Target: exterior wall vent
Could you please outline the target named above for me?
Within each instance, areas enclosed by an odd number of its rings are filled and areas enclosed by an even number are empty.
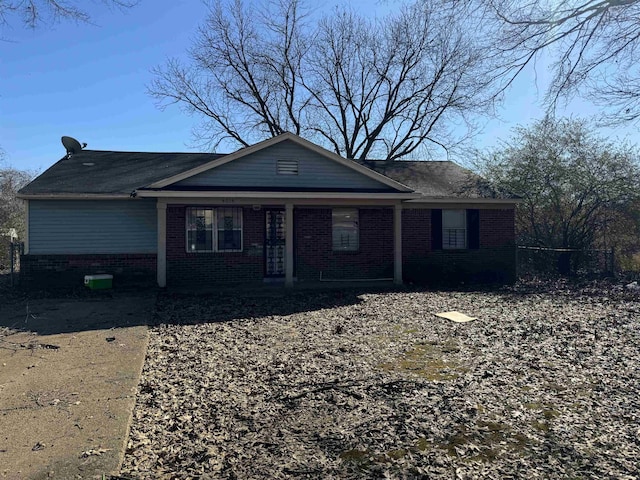
[[[277,175],[298,175],[298,160],[277,160]]]

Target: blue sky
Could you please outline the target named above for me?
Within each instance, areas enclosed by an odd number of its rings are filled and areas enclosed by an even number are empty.
[[[3,29],[0,44],[0,146],[5,152],[4,163],[20,169],[43,171],[65,154],[59,138],[66,134],[88,144],[88,149],[135,151],[190,151],[191,129],[196,120],[186,115],[176,106],[160,111],[146,92],[146,85],[153,79],[149,69],[164,62],[166,58],[184,55],[206,10],[202,2],[195,0],[140,0],[139,5],[125,12],[105,7],[99,2],[87,2],[87,8],[92,15],[93,24],[64,23],[35,30],[24,29],[14,23],[12,29]],[[506,139],[515,125],[541,116],[540,100],[543,94],[546,72],[539,68],[537,72],[537,84],[532,69],[520,78],[507,93],[505,104],[499,113],[503,119],[485,122],[484,133],[477,137],[476,144],[481,147],[494,145],[498,139]],[[597,111],[586,103],[575,102],[564,113],[571,115],[589,115]],[[635,129],[625,128],[606,132],[610,135],[635,141]],[[363,0],[351,2],[355,7],[370,4]]]

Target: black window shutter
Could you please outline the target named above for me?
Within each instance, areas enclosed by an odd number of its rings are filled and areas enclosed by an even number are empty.
[[[480,243],[480,228],[479,209],[467,209],[467,219],[468,249],[479,249]]]
[[[432,244],[432,250],[442,250],[442,209],[432,209],[431,220]]]

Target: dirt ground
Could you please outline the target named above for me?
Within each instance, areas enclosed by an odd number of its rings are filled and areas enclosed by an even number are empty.
[[[212,478],[237,479],[496,479],[639,479],[640,437],[640,291],[616,281],[573,283],[523,283],[513,287],[486,291],[433,291],[413,289],[374,293],[366,291],[294,292],[271,297],[215,295],[159,294],[126,454],[120,474],[142,480]],[[459,311],[477,319],[459,324],[436,316],[439,312]]]
[[[118,471],[135,399],[135,391],[144,360],[148,341],[147,324],[154,310],[155,294],[138,295],[96,292],[82,298],[0,299],[0,479],[51,478],[59,479],[96,478]]]

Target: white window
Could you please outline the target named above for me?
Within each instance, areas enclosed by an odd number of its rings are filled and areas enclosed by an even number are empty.
[[[277,175],[298,175],[298,160],[277,160]]]
[[[207,208],[191,207],[186,209],[186,249],[190,252],[219,252],[242,251],[242,208]]]
[[[333,251],[357,251],[359,248],[359,213],[357,209],[334,209],[332,212],[332,237]]]
[[[442,232],[443,238],[442,245],[443,249],[463,249],[467,248],[466,210],[442,210]]]

